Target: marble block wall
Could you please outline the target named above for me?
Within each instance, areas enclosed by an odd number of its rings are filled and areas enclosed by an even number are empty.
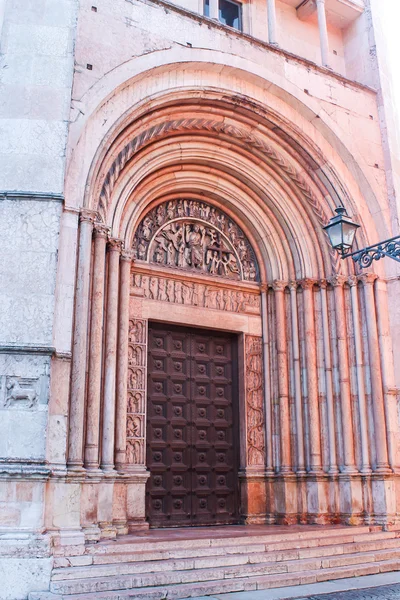
[[[45,487],[49,472],[45,462],[51,356],[54,352],[53,327],[57,262],[65,169],[66,145],[73,70],[73,50],[78,4],[77,0],[0,0],[0,62],[1,84],[0,121],[0,450],[0,598],[10,600],[25,598],[30,591],[44,589],[48,584],[52,563],[49,541],[40,534],[43,530]]]

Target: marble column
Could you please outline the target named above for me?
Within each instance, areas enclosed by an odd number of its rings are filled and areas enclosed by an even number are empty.
[[[323,66],[330,68],[329,63],[329,50],[328,31],[327,26],[326,13],[325,0],[316,0],[318,20],[319,33],[320,37],[321,57],[321,61]]]
[[[219,0],[209,0],[209,17],[213,19],[219,21]]]
[[[94,230],[94,248],[91,305],[91,318],[89,352],[89,366],[86,423],[85,466],[88,470],[98,471],[99,465],[100,408],[102,365],[103,328],[105,281],[105,267],[106,245],[109,229],[100,223],[96,223]]]
[[[335,305],[336,334],[337,340],[339,371],[340,399],[341,414],[343,438],[343,465],[339,466],[341,471],[347,473],[356,473],[355,462],[354,445],[353,422],[350,387],[350,375],[348,351],[348,344],[346,326],[346,318],[344,300],[344,285],[347,280],[344,276],[338,275],[331,278],[330,282],[334,289]]]
[[[83,448],[85,401],[86,362],[88,331],[88,317],[92,232],[95,212],[82,209],[80,216],[78,250],[78,259],[76,283],[73,346],[72,351],[71,388],[69,414],[68,465],[69,470],[81,472],[83,468]]]
[[[276,0],[267,0],[268,20],[268,40],[271,45],[278,46],[277,39],[277,34],[276,29],[277,31],[276,18]]]
[[[104,472],[114,472],[114,467],[115,417],[116,399],[116,373],[117,351],[118,311],[119,281],[119,262],[121,250],[121,241],[116,239],[110,239],[108,246],[108,271],[107,294],[106,319],[105,342],[104,373],[104,393],[103,416],[102,439],[101,467]]]
[[[271,392],[270,369],[270,342],[268,324],[267,290],[263,289],[261,293],[262,319],[263,349],[264,383],[265,426],[265,432],[266,438],[265,440],[266,456],[265,468],[268,475],[273,474],[273,456],[272,433],[272,407]]]
[[[294,387],[295,403],[296,425],[297,453],[297,462],[296,469],[298,473],[305,473],[304,440],[303,413],[302,401],[301,378],[300,351],[298,323],[297,291],[298,283],[294,281],[289,284],[291,304],[292,347],[294,368]]]
[[[368,273],[361,276],[360,279],[363,283],[365,302],[365,314],[367,329],[370,373],[372,393],[372,400],[375,430],[374,434],[377,462],[375,472],[380,473],[390,473],[388,458],[387,436],[384,405],[382,374],[381,370],[379,344],[377,325],[377,319],[375,307],[374,284],[377,277],[374,273]]]
[[[360,324],[360,317],[358,291],[358,281],[357,277],[353,276],[348,279],[351,291],[351,300],[354,334],[356,361],[356,371],[358,394],[359,413],[360,425],[361,459],[362,462],[360,471],[366,475],[371,472],[369,453],[368,426],[367,415],[367,407],[365,390],[364,369],[364,364],[362,346],[362,334]]]
[[[333,389],[332,366],[329,321],[327,295],[327,281],[322,279],[319,283],[320,287],[323,336],[326,393],[327,409],[329,456],[329,473],[334,474],[338,473],[336,446],[336,431],[335,422],[334,399]]]
[[[378,324],[378,332],[382,371],[382,377],[384,393],[386,422],[387,426],[388,452],[389,464],[397,473],[399,469],[399,457],[397,448],[398,446],[397,442],[399,433],[398,428],[397,401],[398,389],[396,388],[394,366],[394,359],[390,323],[386,281],[379,279],[375,282],[376,305]]]
[[[128,361],[129,325],[130,277],[131,279],[131,261],[132,257],[129,252],[122,252],[120,262],[120,291],[119,304],[118,327],[117,364],[116,407],[116,426],[115,461],[118,469],[122,469],[126,463],[126,433],[127,411],[127,395]]]
[[[303,292],[303,300],[305,339],[306,369],[309,421],[310,449],[310,472],[316,474],[321,472],[321,436],[319,405],[316,342],[315,319],[313,288],[316,282],[311,279],[305,279],[300,282]]]
[[[286,328],[285,305],[285,289],[287,284],[282,281],[274,281],[272,286],[275,293],[276,333],[278,376],[279,407],[280,425],[280,439],[281,457],[280,472],[284,474],[287,473],[292,473],[291,460],[290,425],[289,396],[289,382],[287,358],[287,343]]]

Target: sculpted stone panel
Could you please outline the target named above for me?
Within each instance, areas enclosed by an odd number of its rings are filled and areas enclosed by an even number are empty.
[[[137,229],[133,244],[133,256],[138,260],[161,265],[171,268],[188,270],[219,277],[235,280],[259,281],[259,270],[254,252],[248,240],[241,229],[221,210],[204,202],[179,199],[163,203],[151,210],[143,219]]]
[[[2,390],[2,401],[0,404],[1,409],[2,408],[31,409],[36,407],[39,401],[40,393],[40,382],[39,378],[32,378],[12,376],[8,376],[6,377],[0,378],[0,390]]]
[[[262,338],[258,336],[252,336],[246,335],[245,340],[245,365],[246,373],[245,377],[246,397],[247,435],[247,462],[248,466],[264,466],[265,462],[265,421],[264,404],[263,381],[263,357]]]
[[[138,274],[134,274],[132,283],[133,287],[133,292],[146,298],[156,300],[173,303],[238,313],[248,313],[258,315],[260,314],[260,294],[239,290],[225,289],[210,285],[193,282],[184,282],[170,278]]]
[[[145,435],[146,390],[147,341],[147,322],[142,319],[131,319],[129,323],[128,371],[127,410],[127,417],[126,430],[127,436],[126,459],[128,464],[135,465],[144,465],[145,461],[145,445],[144,441]]]

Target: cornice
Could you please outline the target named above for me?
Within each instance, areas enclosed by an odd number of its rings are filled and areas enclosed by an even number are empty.
[[[0,190],[0,200],[5,200],[38,201],[57,202],[64,203],[64,195],[56,193],[48,192],[20,191],[16,191]]]

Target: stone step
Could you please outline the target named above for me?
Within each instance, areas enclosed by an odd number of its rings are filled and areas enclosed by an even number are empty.
[[[102,543],[100,549],[92,545],[87,547],[84,556],[70,556],[56,557],[55,567],[68,567],[72,565],[102,564],[125,562],[162,560],[170,558],[184,558],[189,556],[194,557],[218,555],[271,551],[281,551],[305,547],[316,547],[329,544],[333,545],[345,543],[369,541],[373,535],[375,540],[388,540],[399,537],[399,532],[388,532],[378,531],[357,533],[358,528],[347,528],[344,535],[335,533],[334,537],[330,536],[311,538],[305,535],[303,539],[297,538],[271,541],[269,535],[267,543],[265,537],[256,543],[249,543],[246,537],[242,537],[232,540],[231,538],[225,539],[225,544],[217,546],[210,543],[216,540],[202,540],[208,543],[203,547],[198,547],[194,539],[192,545],[181,546],[181,540],[164,544],[162,549],[149,549],[145,546],[139,552],[134,544],[121,543],[116,546]]]
[[[170,564],[165,564],[165,570],[157,572],[112,573],[107,575],[103,573],[101,577],[90,577],[58,581],[52,580],[50,591],[61,594],[74,594],[82,592],[88,593],[149,587],[221,580],[278,574],[313,571],[345,566],[399,560],[400,556],[400,549],[394,549],[375,552],[351,554],[339,557],[334,555],[323,557],[293,560],[288,560],[250,564],[240,564],[219,567],[210,560],[207,565],[202,568],[196,568],[181,570],[174,570]]]
[[[378,531],[366,534],[339,536],[324,538],[287,540],[281,542],[250,544],[237,542],[235,545],[229,546],[198,548],[179,548],[179,542],[170,543],[168,550],[156,550],[133,552],[126,549],[118,553],[114,550],[110,553],[89,554],[87,550],[86,555],[55,557],[54,567],[58,568],[67,568],[73,566],[81,566],[95,564],[110,564],[114,563],[154,561],[159,560],[204,557],[231,554],[243,554],[284,551],[295,549],[354,543],[368,543],[373,539],[374,541],[391,542],[399,537],[399,532],[386,532]]]
[[[52,581],[80,579],[92,577],[119,575],[138,573],[197,569],[206,568],[212,566],[218,567],[273,562],[291,561],[300,559],[355,554],[362,552],[381,552],[400,551],[400,540],[396,538],[387,540],[375,540],[368,542],[342,544],[311,547],[281,551],[265,551],[234,554],[226,552],[219,555],[212,554],[202,557],[190,557],[179,559],[162,557],[161,559],[153,561],[142,561],[140,555],[136,562],[124,561],[124,556],[120,556],[118,561],[107,564],[95,564],[83,565],[78,561],[75,566],[68,568],[54,568],[52,575]],[[117,558],[114,554],[112,558]]]
[[[368,526],[350,527],[323,527],[315,526],[315,530],[302,530],[300,526],[297,531],[282,532],[282,530],[272,533],[273,527],[269,531],[247,536],[243,525],[243,535],[211,537],[194,537],[193,532],[188,532],[188,538],[177,538],[174,543],[182,549],[205,548],[213,548],[244,544],[270,544],[300,540],[345,536],[360,535],[371,535],[371,530]],[[129,540],[124,539],[120,540],[103,542],[96,544],[89,544],[86,549],[86,554],[108,554],[126,552],[143,552],[153,550],[167,550],[171,548],[171,539],[167,539],[166,530],[157,542],[145,536],[139,537],[133,537]],[[397,532],[373,532],[388,537],[395,536]],[[170,530],[172,537],[174,532]]]
[[[249,591],[307,584],[337,579],[362,576],[400,570],[400,563],[397,559],[378,562],[374,563],[313,570],[306,572],[299,572],[270,575],[232,578],[221,580],[152,587],[110,591],[96,591],[69,595],[64,593],[58,594],[44,594],[40,592],[34,592],[29,595],[29,600],[159,600],[163,598],[170,600],[232,592]]]

